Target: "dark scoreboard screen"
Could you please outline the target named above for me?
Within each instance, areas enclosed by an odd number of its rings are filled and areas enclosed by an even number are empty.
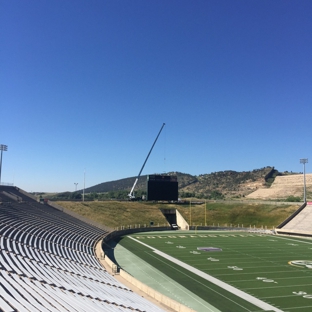
[[[147,184],[147,200],[158,200],[173,201],[177,201],[178,199],[178,185],[177,178],[176,176],[156,175],[150,175],[146,178],[148,179]]]

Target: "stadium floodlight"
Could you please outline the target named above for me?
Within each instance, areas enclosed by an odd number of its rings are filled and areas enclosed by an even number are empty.
[[[304,194],[303,199],[305,204],[306,202],[306,185],[305,170],[305,164],[308,163],[308,159],[306,158],[302,158],[304,159],[300,159],[300,163],[304,164],[303,165],[304,170],[303,171],[304,188]]]
[[[83,193],[83,201],[82,199],[83,203],[85,199],[85,177],[86,173],[84,168],[84,180]]]
[[[1,144],[0,147],[1,152],[0,165],[0,186],[1,184],[1,177],[2,163],[2,155],[3,151],[7,151],[7,145],[5,145]]]
[[[189,215],[189,228],[190,230],[192,219],[192,212],[191,201],[190,199],[190,203],[189,210],[190,208]]]

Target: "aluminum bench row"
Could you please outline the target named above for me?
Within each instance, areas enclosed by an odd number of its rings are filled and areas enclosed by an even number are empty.
[[[86,229],[82,229],[81,227],[74,227],[73,225],[62,222],[59,220],[57,221],[48,219],[38,218],[37,217],[33,215],[28,211],[27,215],[23,214],[18,214],[14,211],[11,211],[7,218],[11,218],[9,219],[15,218],[20,220],[26,223],[30,223],[34,226],[38,226],[42,228],[48,227],[47,228],[47,229],[51,228],[56,229],[60,227],[61,227],[63,231],[67,230],[69,234],[70,233],[81,236],[82,237],[89,238],[90,241],[94,241],[95,238],[104,233],[105,233],[103,230],[94,232]],[[0,220],[2,222],[6,222],[3,216]]]
[[[6,237],[11,238],[15,240],[20,241],[21,237],[25,238],[24,242],[29,245],[38,248],[48,251],[51,253],[54,251],[52,249],[54,245],[61,245],[72,250],[76,252],[77,257],[82,258],[83,262],[87,260],[83,258],[85,253],[89,255],[93,253],[93,246],[94,242],[88,241],[89,245],[82,244],[78,241],[75,241],[76,238],[78,240],[82,237],[80,236],[75,237],[75,234],[71,233],[69,234],[72,236],[68,236],[68,232],[57,229],[57,233],[54,233],[52,227],[49,231],[36,227],[32,227],[29,223],[25,224],[25,223],[19,220],[19,229],[17,224],[15,222],[14,227],[11,227],[7,224],[1,224],[2,229],[1,234]],[[25,232],[29,234],[27,236]],[[39,236],[40,240],[37,240]]]
[[[53,283],[41,282],[35,279],[10,273],[0,270],[1,289],[0,298],[6,303],[5,307],[7,311],[15,311],[14,309],[21,311],[117,311],[127,311],[131,310],[142,311],[151,311],[160,312],[161,310],[141,297],[125,289],[121,289],[101,284],[97,282],[91,282],[82,278],[71,277],[67,274],[63,275],[58,284]],[[51,275],[56,274],[54,278],[61,278],[56,272],[50,272]],[[2,310],[4,307],[0,306]]]
[[[25,203],[13,204],[12,202],[9,213],[22,216],[24,218],[28,217],[35,218],[43,222],[49,222],[54,224],[61,223],[64,228],[68,224],[70,229],[75,232],[80,231],[86,231],[93,232],[95,236],[99,234],[104,231],[89,224],[74,218],[71,216],[48,206],[40,204],[37,204],[37,208],[36,206]],[[23,210],[27,210],[26,216]]]
[[[47,220],[42,213],[43,208],[27,205],[27,210],[23,204],[14,203],[0,208],[0,310],[7,312],[28,311],[113,311],[147,311],[156,312],[163,311],[140,296],[135,294],[116,280],[104,269],[96,258],[94,252],[94,244],[106,232],[97,228],[93,229],[88,225],[83,229],[83,222],[79,221],[76,226],[70,227],[74,222],[73,218],[61,218],[62,212],[47,208]]]

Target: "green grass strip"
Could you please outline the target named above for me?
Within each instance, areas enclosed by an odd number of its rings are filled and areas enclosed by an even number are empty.
[[[156,254],[148,248],[135,242],[127,237],[123,237],[119,243],[124,247],[166,275],[180,284],[184,287],[215,307],[224,312],[259,311],[259,308],[252,304],[226,291],[222,288],[177,265],[166,259]]]

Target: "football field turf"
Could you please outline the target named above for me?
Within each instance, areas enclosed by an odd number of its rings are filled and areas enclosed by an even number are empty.
[[[198,296],[223,312],[261,311],[308,312],[312,311],[312,241],[307,239],[242,232],[188,232],[172,231],[164,233],[160,232],[135,234],[122,238],[119,243],[124,247]]]

